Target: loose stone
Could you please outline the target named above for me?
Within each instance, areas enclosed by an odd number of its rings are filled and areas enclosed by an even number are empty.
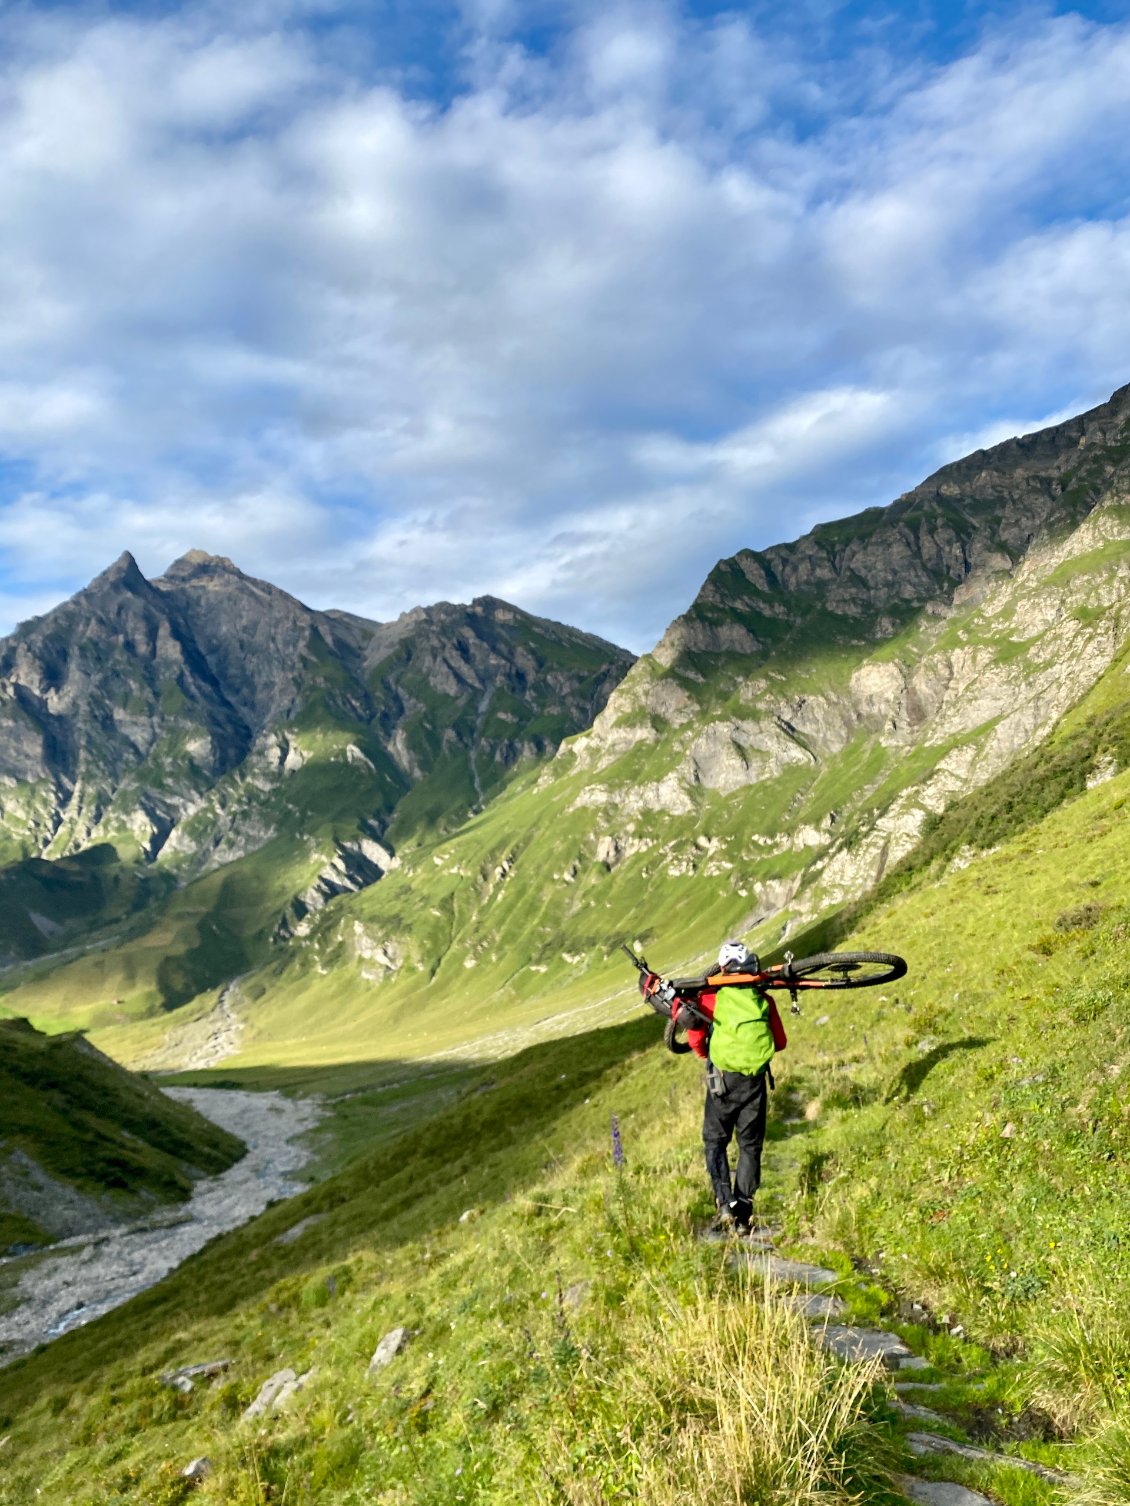
[[[262,1415],[273,1406],[277,1398],[287,1385],[297,1381],[296,1372],[289,1367],[273,1374],[263,1385],[257,1397],[245,1410],[242,1416],[242,1421],[250,1421]]]
[[[162,1383],[184,1394],[189,1394],[193,1391],[195,1379],[211,1378],[227,1370],[233,1362],[229,1358],[181,1367],[175,1371],[161,1375]]]
[[[410,1334],[406,1327],[400,1326],[387,1333],[379,1342],[369,1363],[368,1373],[373,1374],[383,1369],[406,1347]]]

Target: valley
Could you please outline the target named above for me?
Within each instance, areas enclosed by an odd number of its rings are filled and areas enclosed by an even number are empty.
[[[197,1181],[186,1203],[131,1225],[98,1227],[56,1242],[46,1255],[0,1260],[0,1364],[81,1326],[151,1287],[204,1244],[254,1217],[271,1202],[292,1195],[310,1152],[293,1142],[316,1126],[321,1116],[316,1099],[293,1100],[278,1094],[196,1089],[170,1089],[173,1100],[188,1105],[248,1148],[229,1171]]]

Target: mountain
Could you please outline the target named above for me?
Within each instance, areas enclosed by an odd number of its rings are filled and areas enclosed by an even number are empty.
[[[187,624],[242,727],[272,726],[178,821],[149,870],[201,875],[158,902],[160,926],[113,920],[100,946],[9,977],[6,1005],[46,1026],[94,1025],[100,1042],[130,1061],[210,1063],[217,1020],[237,1061],[304,1062],[406,1058],[468,1048],[490,1056],[541,1030],[568,1029],[572,1010],[617,992],[616,942],[640,938],[663,966],[692,965],[724,934],[744,934],[765,950],[880,883],[950,806],[1040,744],[1094,690],[1118,704],[1130,577],[1130,387],[1089,414],[950,464],[890,506],[818,528],[796,542],[723,560],[657,647],[623,674],[589,641],[572,717],[574,737],[553,728],[554,757],[509,767],[522,725],[482,716],[481,682],[450,647],[467,612],[480,635],[535,631],[496,603],[430,610],[381,628],[329,614],[288,641],[321,644],[255,689],[238,683],[223,654],[225,613],[204,608],[214,590],[273,622],[274,594],[213,561],[189,559],[147,590]],[[1121,745],[1096,730],[1089,778],[1121,768]],[[526,717],[526,740],[543,724],[528,698],[505,713]],[[164,1012],[190,1004],[171,1043]]]
[[[535,1030],[568,1029],[573,1008],[617,990],[619,939],[640,938],[657,964],[691,967],[725,934],[743,934],[766,950],[881,882],[953,804],[1004,772],[1095,697],[1086,778],[1100,779],[1122,767],[1126,749],[1103,718],[1121,703],[1130,593],[1130,388],[1091,413],[950,465],[889,507],[817,528],[798,542],[720,562],[689,610],[623,678],[590,728],[565,742],[549,764],[525,771],[468,823],[411,851],[381,884],[326,906],[295,945],[245,988],[243,1060],[309,1062],[432,1054],[468,1043],[489,1055]],[[62,983],[56,979],[20,997],[23,1009],[50,1014]],[[134,1032],[119,1043],[147,1060],[156,1038]],[[71,973],[71,990],[108,990],[86,970]]]
[[[383,832],[407,795],[399,826],[450,817],[482,800],[523,757],[552,753],[562,737],[588,724],[632,659],[613,645],[485,597],[464,608],[441,603],[383,625],[342,613],[313,611],[280,589],[242,574],[229,560],[191,551],[154,582],[147,581],[128,552],[73,598],[0,642],[0,776],[5,790],[1,822],[9,856],[62,856],[99,842],[192,872],[253,850],[274,832],[281,806],[296,806],[309,823],[328,808],[308,767],[338,760],[354,766],[356,794],[372,824]]]
[[[0,874],[7,963],[63,952],[110,927],[112,940],[136,934],[153,905],[170,904],[193,917],[216,908],[225,944],[194,937],[214,961],[170,962],[147,996],[174,1005],[247,966],[335,894],[367,886],[397,864],[396,848],[428,831],[443,831],[496,793],[523,764],[550,756],[564,737],[590,724],[632,657],[602,640],[485,597],[464,608],[441,602],[382,625],[343,613],[314,611],[275,587],[247,576],[227,560],[194,551],[148,582],[128,553],[69,601],[0,642],[0,847],[12,861]],[[224,900],[214,903],[192,884],[223,870]],[[244,882],[237,864],[259,856]]]

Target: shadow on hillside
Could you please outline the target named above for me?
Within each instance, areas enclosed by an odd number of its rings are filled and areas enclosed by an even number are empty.
[[[388,1250],[456,1223],[463,1211],[512,1200],[584,1145],[595,1151],[605,1143],[610,1100],[594,1101],[603,1088],[620,1077],[624,1089],[611,1105],[623,1117],[625,1150],[631,1158],[631,1113],[655,1102],[656,1082],[625,1077],[622,1068],[642,1051],[664,1077],[682,1066],[663,1052],[657,1020],[649,1016],[543,1043],[469,1073],[456,1100],[394,1138],[386,1138],[329,1179],[267,1209],[262,1215],[196,1253],[160,1284],[112,1312],[0,1372],[0,1417],[30,1385],[77,1383],[134,1346],[139,1332],[175,1331],[189,1321],[221,1317],[276,1285],[362,1251]],[[360,1092],[397,1078],[402,1085],[420,1081],[435,1065],[386,1061],[353,1064]],[[294,1087],[303,1070],[260,1068],[211,1076],[242,1087]],[[331,1069],[311,1069],[305,1086],[311,1087]],[[282,1244],[279,1239],[305,1220],[300,1236]],[[277,1290],[278,1301],[298,1300],[298,1290],[284,1296]]]
[[[920,1058],[909,1063],[902,1069],[886,1096],[885,1102],[890,1103],[913,1097],[931,1071],[954,1052],[979,1049],[991,1043],[988,1038],[970,1037],[960,1040],[947,1042],[937,1045]]]

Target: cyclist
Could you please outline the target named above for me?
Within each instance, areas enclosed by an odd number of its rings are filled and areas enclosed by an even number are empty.
[[[717,1207],[719,1227],[739,1233],[749,1233],[754,1197],[760,1184],[767,1111],[767,1090],[771,1080],[770,1064],[776,1049],[774,1010],[768,995],[752,986],[721,986],[712,994],[702,994],[697,1003],[714,1018],[712,1031],[687,1035],[692,1048],[707,1058],[707,1086],[703,1123],[705,1159]],[[739,941],[729,940],[721,947],[718,958],[719,973],[758,973],[761,962]],[[729,1145],[736,1136],[739,1155],[733,1179],[729,1162]]]

